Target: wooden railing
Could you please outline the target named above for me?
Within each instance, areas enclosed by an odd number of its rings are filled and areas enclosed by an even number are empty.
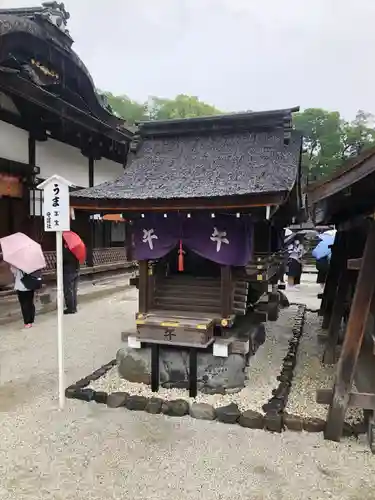
[[[93,249],[93,261],[94,267],[99,266],[112,264],[123,263],[127,262],[126,251],[124,247],[111,247],[109,248],[97,248]],[[52,271],[55,269],[56,261],[56,251],[45,251],[44,253],[46,260],[47,264],[46,271]],[[86,265],[85,263],[83,267]]]
[[[93,250],[93,262],[94,266],[102,266],[114,264],[119,264],[127,262],[126,252],[125,248],[121,247],[112,247],[108,248],[97,248]],[[45,271],[50,272],[55,270],[56,262],[56,251],[45,251],[44,253],[47,265]],[[0,263],[3,261],[2,254],[0,251]],[[85,267],[86,263],[82,266]]]

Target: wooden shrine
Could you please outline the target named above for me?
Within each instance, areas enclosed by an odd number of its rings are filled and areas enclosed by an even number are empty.
[[[127,221],[127,245],[134,258],[139,261],[139,274],[135,281],[139,289],[139,303],[136,318],[136,332],[129,335],[128,345],[140,349],[144,345],[152,345],[152,388],[155,392],[159,386],[158,351],[160,346],[176,346],[190,350],[190,394],[195,395],[197,390],[196,369],[198,350],[211,350],[214,356],[227,356],[235,351],[250,357],[259,345],[259,338],[252,327],[268,319],[277,319],[279,304],[277,284],[284,258],[283,251],[284,228],[304,212],[300,186],[301,135],[292,129],[292,113],[296,109],[141,123],[137,137],[133,144],[132,159],[119,180],[74,193],[71,204],[80,210],[95,211],[121,211]]]
[[[321,303],[322,326],[326,331],[326,346],[322,362],[331,364],[336,362],[336,376],[333,388],[318,391],[317,402],[329,405],[325,435],[326,439],[339,441],[342,435],[346,411],[349,406],[362,408],[369,423],[369,435],[371,447],[374,452],[374,435],[373,412],[375,408],[375,329],[374,324],[375,310],[375,149],[370,149],[348,162],[330,178],[309,186],[309,200],[313,208],[316,223],[335,224],[337,232],[333,247],[330,267]]]

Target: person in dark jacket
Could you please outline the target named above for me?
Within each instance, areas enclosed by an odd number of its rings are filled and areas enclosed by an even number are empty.
[[[64,314],[75,314],[77,311],[77,297],[79,276],[80,266],[79,262],[75,255],[71,252],[64,242],[63,253],[63,280],[64,296],[66,309],[64,310]]]

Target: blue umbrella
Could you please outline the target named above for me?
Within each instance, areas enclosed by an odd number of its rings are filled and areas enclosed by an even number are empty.
[[[331,250],[330,246],[332,246],[334,242],[335,236],[336,235],[328,234],[323,234],[319,236],[321,240],[319,244],[314,248],[312,252],[312,256],[317,260],[327,257],[328,257],[329,260],[331,257]]]

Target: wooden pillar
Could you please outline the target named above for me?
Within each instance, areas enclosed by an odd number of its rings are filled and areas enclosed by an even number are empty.
[[[88,159],[88,181],[89,187],[93,187],[94,185],[94,159],[91,155]]]
[[[89,232],[90,236],[88,240],[88,243],[86,251],[86,262],[88,267],[93,267],[94,265],[94,257],[93,252],[95,237],[95,221],[88,215]]]
[[[156,344],[151,344],[151,388],[152,392],[158,392],[159,386],[159,345],[155,343]]]
[[[132,227],[131,223],[127,221],[127,222],[123,223],[125,224],[125,243],[126,259],[129,263],[133,261],[133,250],[132,237],[133,239],[132,232]]]
[[[36,202],[34,192],[30,200],[30,188],[35,192],[35,176],[34,171],[36,164],[36,142],[34,137],[29,133],[28,142],[28,153],[29,173],[28,177],[29,181],[28,190],[29,204],[32,205],[28,207],[32,209],[32,218],[30,236],[38,242],[38,231],[37,220],[35,215],[36,209]]]
[[[197,349],[192,347],[189,351],[189,397],[194,398],[197,396]]]
[[[334,248],[336,255],[336,266],[338,266],[338,281],[330,313],[327,310],[326,323],[329,319],[327,341],[322,362],[325,364],[334,364],[336,361],[336,348],[338,341],[339,332],[344,311],[346,295],[348,290],[349,282],[349,275],[347,269],[347,260],[349,257],[349,248],[348,233],[340,233],[339,246]],[[333,293],[333,288],[328,292]]]
[[[88,267],[94,267],[94,258],[93,253],[95,238],[95,223],[94,219],[88,216],[88,220],[90,232],[90,237],[88,241],[87,250],[87,257],[86,259]],[[94,187],[94,161],[93,157],[89,157],[88,162],[88,179],[89,187]]]
[[[147,313],[148,309],[148,286],[149,282],[148,271],[148,260],[139,261],[139,302],[138,313]]]
[[[323,364],[334,364],[336,361],[336,349],[338,342],[341,324],[344,313],[345,305],[349,284],[349,272],[347,269],[343,269],[340,275],[336,296],[335,297],[328,331],[327,342],[323,356]]]
[[[336,293],[341,268],[345,265],[346,267],[346,257],[343,251],[343,245],[345,245],[345,233],[340,231],[336,235],[335,241],[332,250],[332,255],[326,281],[320,311],[323,316],[322,327],[323,329],[327,329],[330,323],[333,304]]]
[[[152,266],[148,266],[148,281],[147,302],[147,310],[153,309],[155,297],[156,275],[156,268],[157,264],[154,263]]]
[[[349,400],[349,393],[351,389],[353,381],[358,358],[367,322],[375,287],[375,264],[374,260],[375,250],[375,222],[372,220],[369,225],[369,229],[365,247],[347,326],[339,361],[338,361],[332,401],[328,412],[327,421],[325,432],[325,438],[335,441],[339,441],[342,434],[344,420]]]
[[[231,266],[226,266],[222,265],[221,268],[221,312],[222,318],[226,318],[230,316],[232,312],[233,293],[232,278],[232,273]]]

